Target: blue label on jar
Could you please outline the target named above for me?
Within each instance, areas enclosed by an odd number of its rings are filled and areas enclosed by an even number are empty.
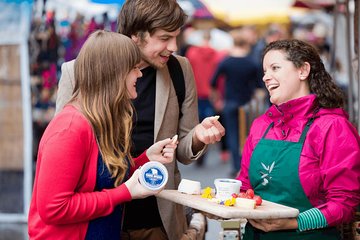
[[[149,168],[144,174],[144,179],[146,183],[154,187],[160,186],[162,183],[164,179],[164,175],[162,171],[160,169],[154,168]]]

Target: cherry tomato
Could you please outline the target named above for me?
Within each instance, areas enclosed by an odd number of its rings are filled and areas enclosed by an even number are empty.
[[[239,198],[247,198],[247,196],[245,192],[240,192],[238,195]]]
[[[262,198],[260,196],[256,195],[255,195],[253,199],[254,200],[255,200],[257,206],[261,205],[262,203]]]
[[[255,194],[254,193],[253,189],[249,189],[246,191],[246,195],[251,199],[253,198]]]

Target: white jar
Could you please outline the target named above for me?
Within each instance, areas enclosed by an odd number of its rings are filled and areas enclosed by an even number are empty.
[[[233,193],[239,194],[241,186],[242,186],[242,182],[238,180],[234,179],[224,178],[219,178],[214,180],[214,184],[216,189],[216,198],[218,199],[225,200],[231,198]]]
[[[149,190],[153,190],[156,191],[162,189],[166,184],[168,180],[168,172],[165,166],[159,162],[157,162],[151,161],[153,162],[148,162],[145,164],[140,168],[139,181],[141,185],[149,189]]]

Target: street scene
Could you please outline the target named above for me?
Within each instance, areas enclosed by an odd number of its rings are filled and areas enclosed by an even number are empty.
[[[190,239],[202,240],[281,239],[310,236],[314,239],[360,240],[360,72],[360,3],[356,0],[337,1],[333,0],[148,0],[5,0],[0,3],[0,240],[50,239],[54,235],[64,238],[77,235],[81,239]],[[200,182],[202,191],[211,187],[210,201],[231,207],[249,207],[255,211],[263,200],[297,212],[290,217],[275,212],[224,219],[211,213],[186,208],[186,213],[175,204],[154,195],[156,187],[147,185],[146,174],[158,180],[166,176],[168,189],[178,189],[179,171],[181,178]],[[221,178],[228,183],[241,182],[240,188],[223,193],[216,191],[214,180]],[[140,170],[148,161],[163,165],[166,173],[159,174],[159,169]]]

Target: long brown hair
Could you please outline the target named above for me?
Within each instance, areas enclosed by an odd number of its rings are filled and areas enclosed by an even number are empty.
[[[316,94],[319,107],[328,108],[338,108],[336,107],[344,108],[344,95],[339,87],[335,83],[330,75],[326,70],[324,65],[317,51],[314,47],[307,43],[296,39],[290,40],[282,40],[271,42],[264,50],[263,57],[268,52],[272,50],[278,50],[282,51],[286,54],[287,60],[291,61],[297,69],[303,66],[306,61],[310,64],[310,72],[308,78],[310,88],[310,92]]]
[[[80,51],[75,61],[75,84],[72,101],[77,101],[82,112],[90,123],[95,133],[99,149],[105,164],[109,170],[112,176],[116,178],[115,185],[119,185],[124,177],[128,166],[126,158],[133,164],[133,162],[130,154],[132,121],[133,109],[129,94],[126,87],[126,78],[129,72],[140,62],[141,58],[140,52],[138,48],[132,40],[126,36],[116,33],[99,30],[90,35]]]

